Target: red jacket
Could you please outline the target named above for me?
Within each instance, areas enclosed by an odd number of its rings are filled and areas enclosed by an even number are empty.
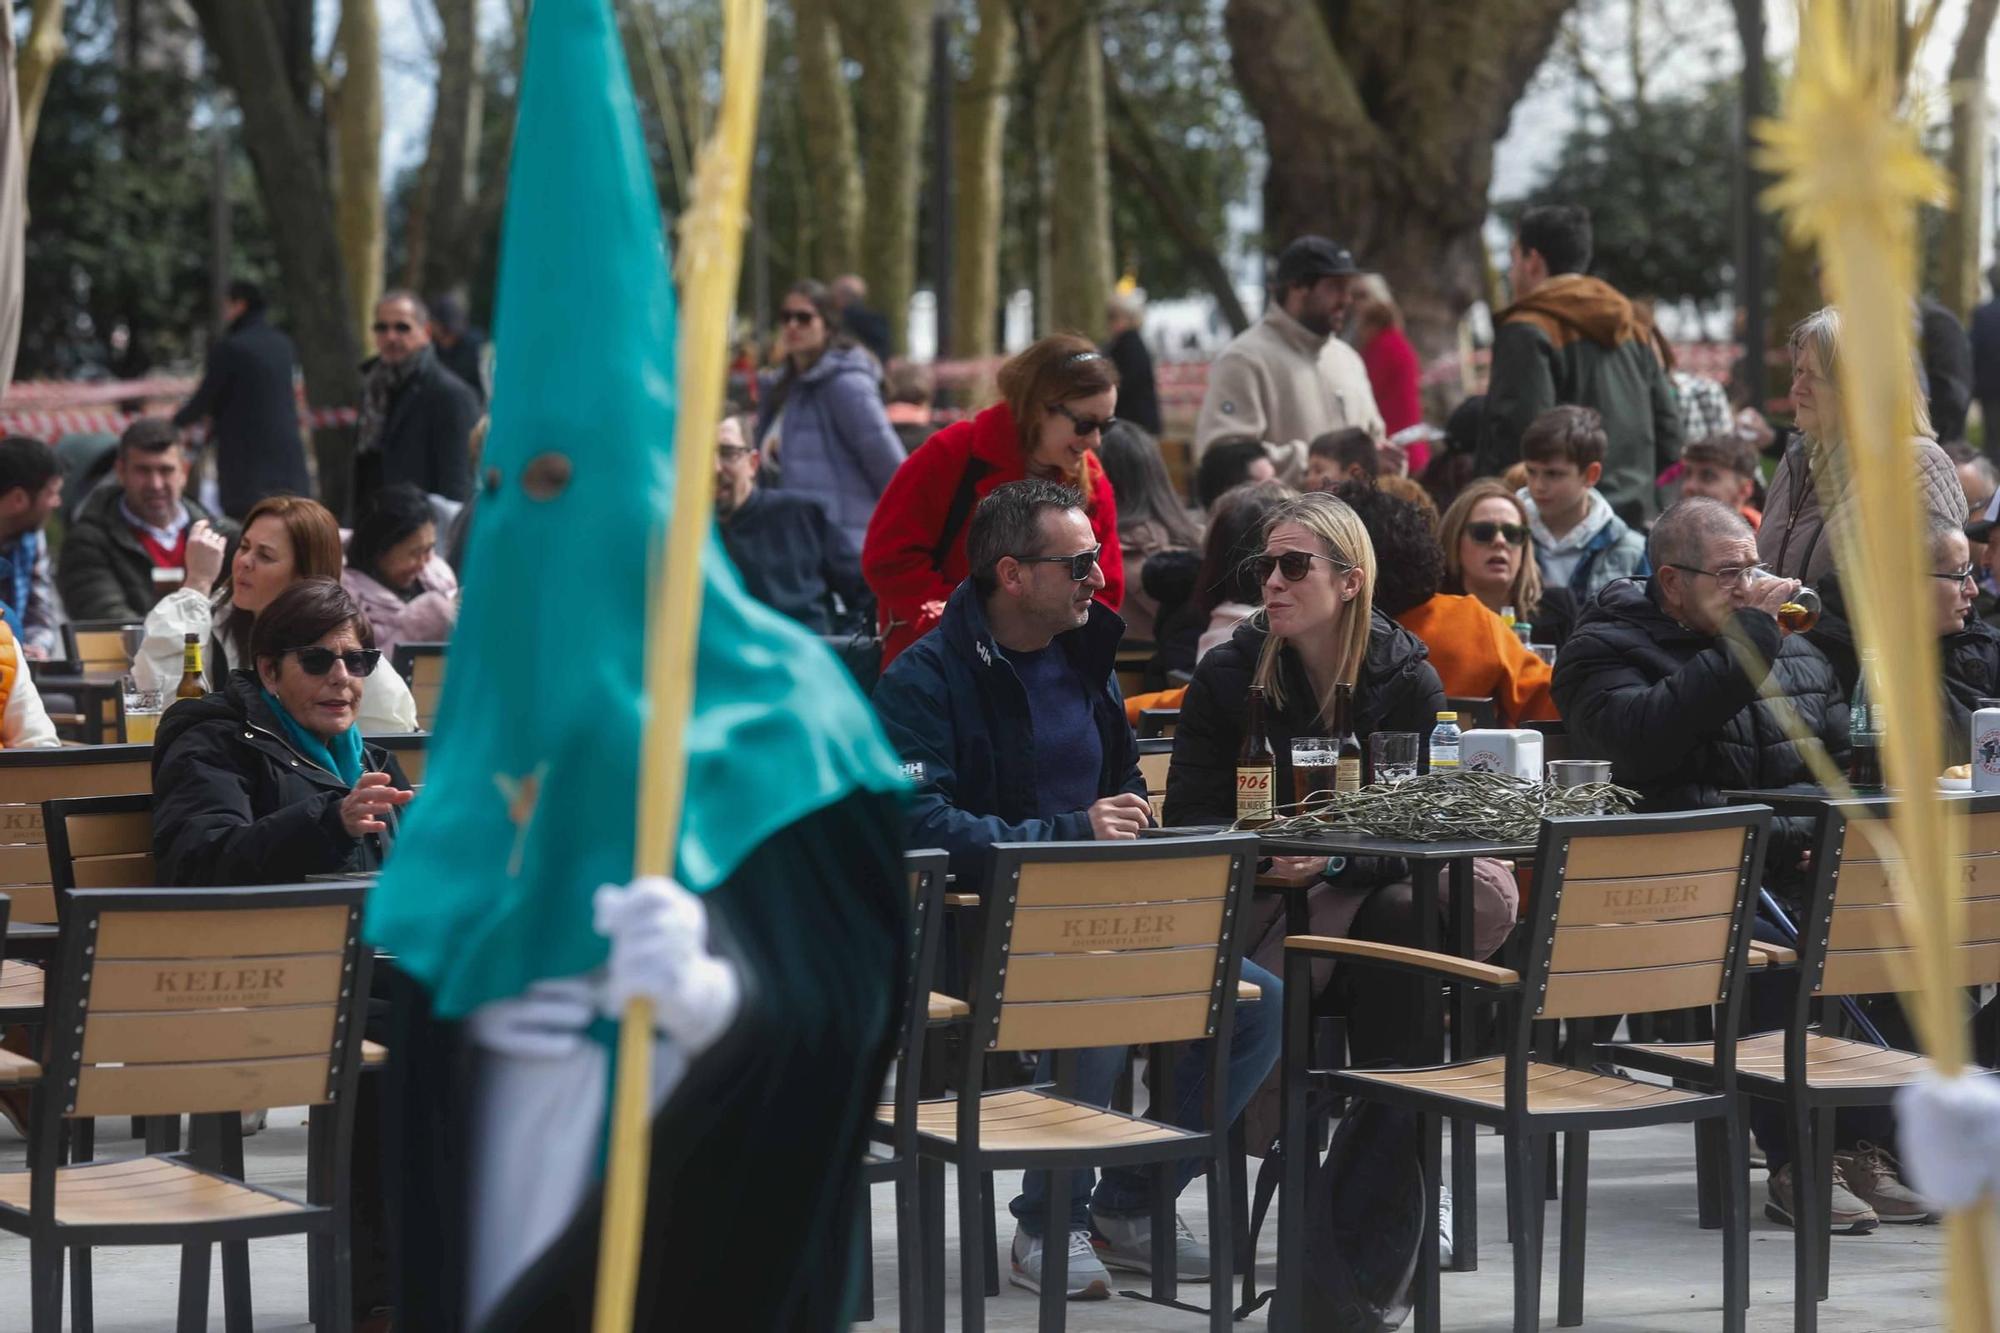
[[[1387,434],[1391,436],[1423,421],[1421,397],[1421,366],[1413,345],[1401,330],[1389,325],[1383,328],[1360,352]],[[1415,444],[1409,447],[1409,476],[1420,476],[1429,459],[1429,445]]]
[[[969,575],[965,546],[971,518],[969,509],[938,565],[931,560],[968,467],[975,459],[986,469],[973,485],[975,498],[982,498],[999,485],[1026,478],[1025,461],[1012,415],[1003,402],[940,430],[898,468],[878,502],[866,532],[862,555],[863,576],[875,595],[884,643],[883,666],[935,625],[952,590]],[[1094,453],[1085,456],[1086,512],[1102,549],[1099,562],[1106,582],[1097,599],[1115,611],[1122,603],[1124,578],[1113,489]]]

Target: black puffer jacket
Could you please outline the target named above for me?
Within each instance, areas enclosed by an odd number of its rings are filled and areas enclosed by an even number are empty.
[[[1730,639],[1702,635],[1677,623],[1656,604],[1653,582],[1620,581],[1605,588],[1580,620],[1559,657],[1552,689],[1569,731],[1583,740],[1586,754],[1611,758],[1616,782],[1642,793],[1641,811],[1683,810],[1719,806],[1724,790],[1817,786],[1796,741],[1781,728],[1769,702],[1761,700],[1753,666]],[[1774,617],[1741,610],[1734,619],[1806,729],[1824,745],[1836,767],[1844,771],[1848,753],[1848,716],[1844,694],[1827,659],[1801,636],[1782,636]],[[1777,821],[1767,865],[1779,869],[1795,865],[1806,835],[1803,828]]]
[[[378,869],[383,851],[379,834],[353,838],[343,828],[339,808],[349,785],[295,751],[249,670],[236,670],[218,693],[174,704],[161,719],[154,748],[154,857],[162,882],[172,886],[203,887],[294,883],[309,875]],[[398,788],[410,787],[392,754],[370,745],[365,747],[364,770],[388,773]]]
[[[1947,765],[1969,761],[1971,716],[1982,698],[2000,697],[2000,631],[1982,621],[1975,620],[1957,632],[1942,637],[1939,645],[1942,673],[1943,742]],[[1822,581],[1823,616],[1807,637],[1829,660],[1845,695],[1851,699],[1860,670],[1855,638],[1838,578],[1832,576]]]
[[[1267,635],[1259,615],[1239,625],[1230,640],[1212,649],[1197,665],[1179,715],[1165,801],[1165,822],[1171,825],[1225,824],[1235,820],[1235,767],[1247,720],[1249,687]],[[1365,748],[1367,736],[1378,730],[1428,734],[1446,703],[1445,691],[1421,640],[1375,610],[1367,655],[1355,691],[1355,729]],[[1276,788],[1280,794],[1291,792],[1290,741],[1295,736],[1325,735],[1326,727],[1317,717],[1319,706],[1295,652],[1287,648],[1279,659],[1284,707],[1266,706],[1266,721],[1276,758]]]

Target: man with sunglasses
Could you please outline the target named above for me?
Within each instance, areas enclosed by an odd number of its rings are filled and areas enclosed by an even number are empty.
[[[260,500],[272,494],[312,494],[294,392],[297,356],[290,338],[267,321],[264,292],[254,283],[238,278],[227,286],[225,331],[211,344],[203,377],[195,392],[173,416],[173,424],[182,430],[200,420],[208,419],[214,443],[221,507],[227,516],[238,521]]]
[[[1051,481],[1030,479],[999,485],[975,509],[967,536],[968,578],[953,591],[939,625],[894,659],[873,694],[877,711],[916,788],[907,813],[907,846],[945,848],[961,882],[983,883],[995,842],[1132,839],[1153,820],[1113,665],[1124,623],[1093,596],[1104,584],[1097,541],[1077,491]],[[1105,1171],[1093,1191],[1090,1171],[1071,1172],[1067,1283],[1072,1299],[1102,1299],[1110,1294],[1106,1265],[1150,1272],[1152,1177],[1147,1168]],[[1261,1002],[1238,1007],[1230,1061],[1231,1104],[1240,1110],[1276,1060],[1280,1007],[1278,979],[1246,960],[1242,976],[1264,988]],[[1012,1248],[1011,1281],[1040,1291],[1047,1174],[1030,1172],[1011,1208],[1019,1224]],[[1123,1047],[1082,1052],[1078,1096],[1107,1107],[1126,1057]],[[1173,1084],[1188,1115],[1200,1117],[1206,1055],[1191,1046]],[[1183,1281],[1207,1278],[1208,1250],[1182,1226],[1177,1231],[1178,1272]],[[1185,1163],[1176,1190],[1190,1181],[1195,1163]]]
[[[441,362],[431,339],[429,310],[415,293],[392,289],[376,304],[372,326],[377,356],[363,365],[363,392],[358,424],[352,505],[357,513],[380,487],[402,482],[461,504],[472,496],[473,482],[469,437],[483,410],[477,393]]]

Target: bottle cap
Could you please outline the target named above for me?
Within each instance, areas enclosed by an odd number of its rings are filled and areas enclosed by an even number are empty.
[[[1458,720],[1458,715],[1456,711],[1445,711],[1437,713],[1436,717],[1439,722],[1451,722],[1455,724]]]

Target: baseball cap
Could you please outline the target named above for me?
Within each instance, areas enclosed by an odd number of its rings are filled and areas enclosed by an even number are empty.
[[[1325,237],[1306,235],[1296,239],[1285,247],[1278,259],[1275,277],[1276,285],[1283,287],[1314,280],[1321,277],[1357,274],[1360,270],[1348,250]]]

